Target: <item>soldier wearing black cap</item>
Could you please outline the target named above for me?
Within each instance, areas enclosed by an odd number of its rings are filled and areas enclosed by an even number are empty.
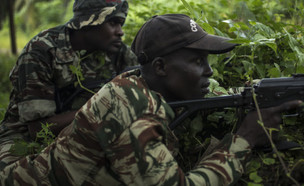
[[[85,104],[77,113],[74,121],[59,134],[58,138],[39,155],[29,156],[5,168],[0,174],[1,184],[8,183],[19,185],[23,183],[35,185],[173,185],[229,185],[235,183],[244,171],[244,166],[247,161],[253,147],[265,144],[267,140],[263,130],[257,123],[258,116],[256,112],[249,113],[236,134],[227,134],[213,151],[198,162],[192,170],[185,172],[181,169],[174,157],[177,153],[175,136],[167,126],[174,118],[174,112],[166,102],[173,100],[183,100],[200,98],[208,92],[209,78],[212,74],[212,70],[208,64],[207,57],[209,53],[222,53],[233,49],[234,45],[227,43],[228,38],[224,38],[207,34],[192,20],[187,16],[179,14],[171,14],[154,17],[145,24],[138,33],[133,43],[132,48],[137,55],[141,64],[141,69],[137,69],[123,73],[108,83]],[[262,110],[263,121],[266,127],[278,128],[280,121],[280,112],[297,107],[301,102],[293,101],[280,106]]]
[[[23,140],[27,141],[36,140],[36,133],[41,130],[41,123],[55,124],[51,127],[52,132],[56,135],[66,126],[72,121],[76,112],[93,94],[80,87],[78,81],[80,80],[83,86],[89,89],[93,92],[97,92],[102,85],[110,79],[118,74],[128,66],[132,66],[137,64],[136,57],[132,51],[121,41],[124,34],[122,27],[128,14],[128,3],[124,0],[75,0],[73,8],[74,17],[65,24],[43,31],[34,37],[25,47],[22,51],[10,75],[13,88],[10,98],[10,102],[5,117],[0,126],[0,170],[7,165],[21,157],[13,155],[10,149],[16,140]],[[81,73],[77,78],[75,71],[71,66],[77,67]]]

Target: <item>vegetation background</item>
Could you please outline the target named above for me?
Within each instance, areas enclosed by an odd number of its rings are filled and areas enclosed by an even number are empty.
[[[123,28],[125,33],[123,40],[126,44],[130,45],[136,33],[144,22],[154,15],[169,13],[181,13],[189,15],[209,33],[233,38],[235,42],[241,45],[227,55],[214,55],[209,57],[209,61],[214,71],[210,97],[231,93],[236,90],[231,88],[244,86],[244,82],[263,78],[289,76],[295,73],[304,73],[304,31],[303,27],[304,21],[304,0],[219,0],[215,1],[209,0],[153,0],[149,1],[137,0],[128,0],[130,8],[128,17]],[[19,53],[28,41],[40,31],[67,22],[73,15],[72,10],[73,0],[1,0],[0,14],[0,121],[2,120],[9,101],[9,95],[11,88],[9,80],[9,72],[15,63]],[[257,152],[247,168],[246,174],[237,185],[304,185],[303,150],[298,150],[276,153]],[[232,108],[210,114],[207,122],[212,124],[203,129],[200,124],[190,126],[191,130],[187,130],[181,138],[181,143],[187,158],[188,150],[198,145],[203,145],[202,140],[207,138],[201,133],[207,128],[220,128],[233,131],[239,117]],[[282,126],[284,130],[283,136],[302,145],[304,144],[303,129],[303,117],[298,117],[285,120]],[[13,4],[15,29],[16,29],[16,55],[12,51],[12,44],[10,40],[9,3]],[[191,168],[193,159],[184,158],[184,168]]]

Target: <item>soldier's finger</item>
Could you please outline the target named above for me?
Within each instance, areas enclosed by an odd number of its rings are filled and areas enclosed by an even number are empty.
[[[274,107],[273,107],[272,111],[275,113],[279,113],[290,110],[294,109],[298,107],[302,104],[302,101],[300,100],[292,100],[294,101],[289,101],[282,104],[278,106]]]

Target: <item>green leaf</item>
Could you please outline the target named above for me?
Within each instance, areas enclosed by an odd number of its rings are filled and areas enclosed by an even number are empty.
[[[266,25],[259,22],[255,22],[257,23],[253,26],[254,28],[255,29],[256,29],[258,33],[263,34],[265,37],[270,38],[274,36],[275,32],[268,26],[266,26]]]
[[[264,180],[256,173],[258,172],[253,172],[249,174],[250,181],[251,180],[255,182],[253,183],[260,183]]]
[[[296,70],[296,73],[302,73],[303,75],[304,71],[304,66],[298,66]]]
[[[241,61],[245,69],[245,71],[250,72],[254,66],[255,65],[250,62],[245,60],[243,60]]]
[[[20,156],[24,156],[28,154],[28,148],[27,144],[28,146],[27,142],[26,142],[23,140],[18,140],[17,142],[16,140],[13,146],[11,146],[10,151],[14,155]]]
[[[241,22],[238,23],[241,29],[244,30],[249,30],[249,28],[245,23]]]
[[[181,0],[186,9],[189,11],[192,16],[193,20],[195,17],[194,11],[193,8],[185,1],[187,0]]]
[[[258,23],[254,21],[253,21],[249,21],[249,23],[253,26],[254,26]]]
[[[73,65],[69,65],[69,67],[73,74],[76,74],[77,72],[77,67]]]
[[[264,158],[263,161],[263,163],[267,165],[271,165],[275,164],[275,159],[271,158]]]
[[[209,88],[211,91],[217,87],[219,86],[218,80],[217,82],[215,79],[211,78],[209,78],[209,82],[210,82]]]
[[[208,121],[211,122],[209,121],[215,122],[219,122],[220,119],[223,118],[224,112],[214,112],[214,113],[207,116]]]
[[[205,22],[201,24],[201,27],[209,34],[213,34],[214,36],[215,32],[215,31],[211,25]]]
[[[237,28],[233,26],[234,27],[229,28],[228,32],[229,31],[231,33],[239,30]]]
[[[229,43],[242,44],[249,44],[251,41],[249,39],[243,38],[236,38],[238,39],[233,39],[229,41]]]
[[[280,77],[281,73],[280,70],[279,70],[276,68],[272,68],[268,70],[268,75],[271,77]]]
[[[258,33],[256,34],[252,37],[253,40],[259,42],[263,43],[263,41],[267,41],[267,38],[264,36]]]
[[[256,69],[259,74],[259,78],[264,78],[265,76],[266,71],[265,73],[265,71],[266,67],[265,69],[265,64],[263,63],[261,64],[256,64]]]
[[[255,160],[251,160],[248,165],[247,167],[247,171],[246,172],[248,173],[256,171],[261,168],[261,163],[259,161]]]
[[[298,117],[284,117],[283,121],[285,122],[282,122],[286,125],[296,125],[297,123],[296,124],[297,118]]]
[[[265,44],[269,47],[277,54],[277,44],[275,43],[267,43]]]
[[[201,114],[197,114],[195,118],[191,121],[191,129],[190,127],[191,131],[191,134],[194,136],[198,133],[202,131],[203,127],[202,120],[202,116]]]
[[[280,66],[276,63],[274,63],[274,64],[278,71],[282,71],[281,70]]]

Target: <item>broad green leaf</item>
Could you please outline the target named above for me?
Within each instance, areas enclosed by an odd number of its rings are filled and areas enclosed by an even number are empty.
[[[237,39],[233,39],[229,41],[230,43],[241,44],[249,44],[251,41],[249,39],[243,38],[235,38]]]
[[[265,76],[266,71],[265,70],[265,64],[261,63],[263,64],[256,64],[256,68],[258,73],[259,73],[259,78],[264,78]]]
[[[186,9],[189,11],[192,16],[193,20],[195,17],[195,16],[193,8],[188,4],[186,0],[181,0]]]
[[[244,67],[246,72],[247,72],[251,71],[254,66],[255,65],[250,62],[245,60],[243,60],[241,61]]]
[[[272,38],[270,37],[274,36],[275,32],[268,26],[259,22],[255,22],[257,23],[253,26],[257,31],[257,32],[263,35],[268,38]]]
[[[214,35],[215,33],[215,31],[211,25],[205,22],[201,24],[201,27],[209,34],[210,34]]]
[[[257,24],[256,21],[249,21],[249,23],[253,26],[255,26]]]
[[[253,161],[250,161],[247,167],[247,173],[254,172],[255,172],[259,169],[261,168],[261,163],[260,162],[256,160],[251,160]]]
[[[273,49],[273,50],[277,55],[277,44],[273,43],[266,43],[266,45],[272,49]]]
[[[268,69],[268,75],[273,78],[274,77],[280,77],[281,73],[279,72],[281,71],[276,68],[270,68],[272,69]]]
[[[248,24],[247,26],[245,23],[241,22],[238,23],[240,27],[240,29],[245,30],[249,30]]]
[[[202,116],[199,114],[197,114],[195,118],[191,121],[191,134],[194,136],[198,133],[202,131],[203,127],[202,120]]]
[[[241,29],[241,26],[237,23],[235,23],[234,26],[237,30]]]
[[[212,122],[210,121],[215,122],[219,122],[220,119],[224,117],[223,116],[224,112],[215,112],[215,113],[208,115],[207,119],[208,119],[209,122]]]
[[[281,70],[280,66],[276,63],[274,63],[274,64],[278,71],[282,71]]]
[[[234,32],[238,30],[237,28],[233,26],[234,27],[232,27],[227,31],[231,32]]]
[[[263,158],[263,163],[267,165],[271,165],[275,164],[275,159],[271,158]]]
[[[22,140],[18,140],[20,141],[15,141],[14,145],[12,147],[11,145],[10,152],[12,152],[12,154],[19,156],[24,156],[28,154],[28,151],[27,142],[26,142]]]
[[[284,124],[287,125],[296,125],[297,117],[284,117]]]
[[[243,70],[245,69],[238,67],[233,67],[233,70],[238,73],[239,77],[240,75],[243,80],[243,72],[244,74]]]
[[[212,28],[215,30],[216,35],[224,37],[226,36],[222,31],[215,27]]]
[[[251,180],[255,182],[253,183],[260,183],[264,180],[256,173],[258,172],[253,172],[249,174],[250,181]]]
[[[296,73],[300,73],[304,74],[304,66],[298,66],[296,70]]]
[[[209,88],[211,90],[212,90],[219,86],[218,80],[217,82],[215,79],[211,78],[209,78],[210,83]]]

